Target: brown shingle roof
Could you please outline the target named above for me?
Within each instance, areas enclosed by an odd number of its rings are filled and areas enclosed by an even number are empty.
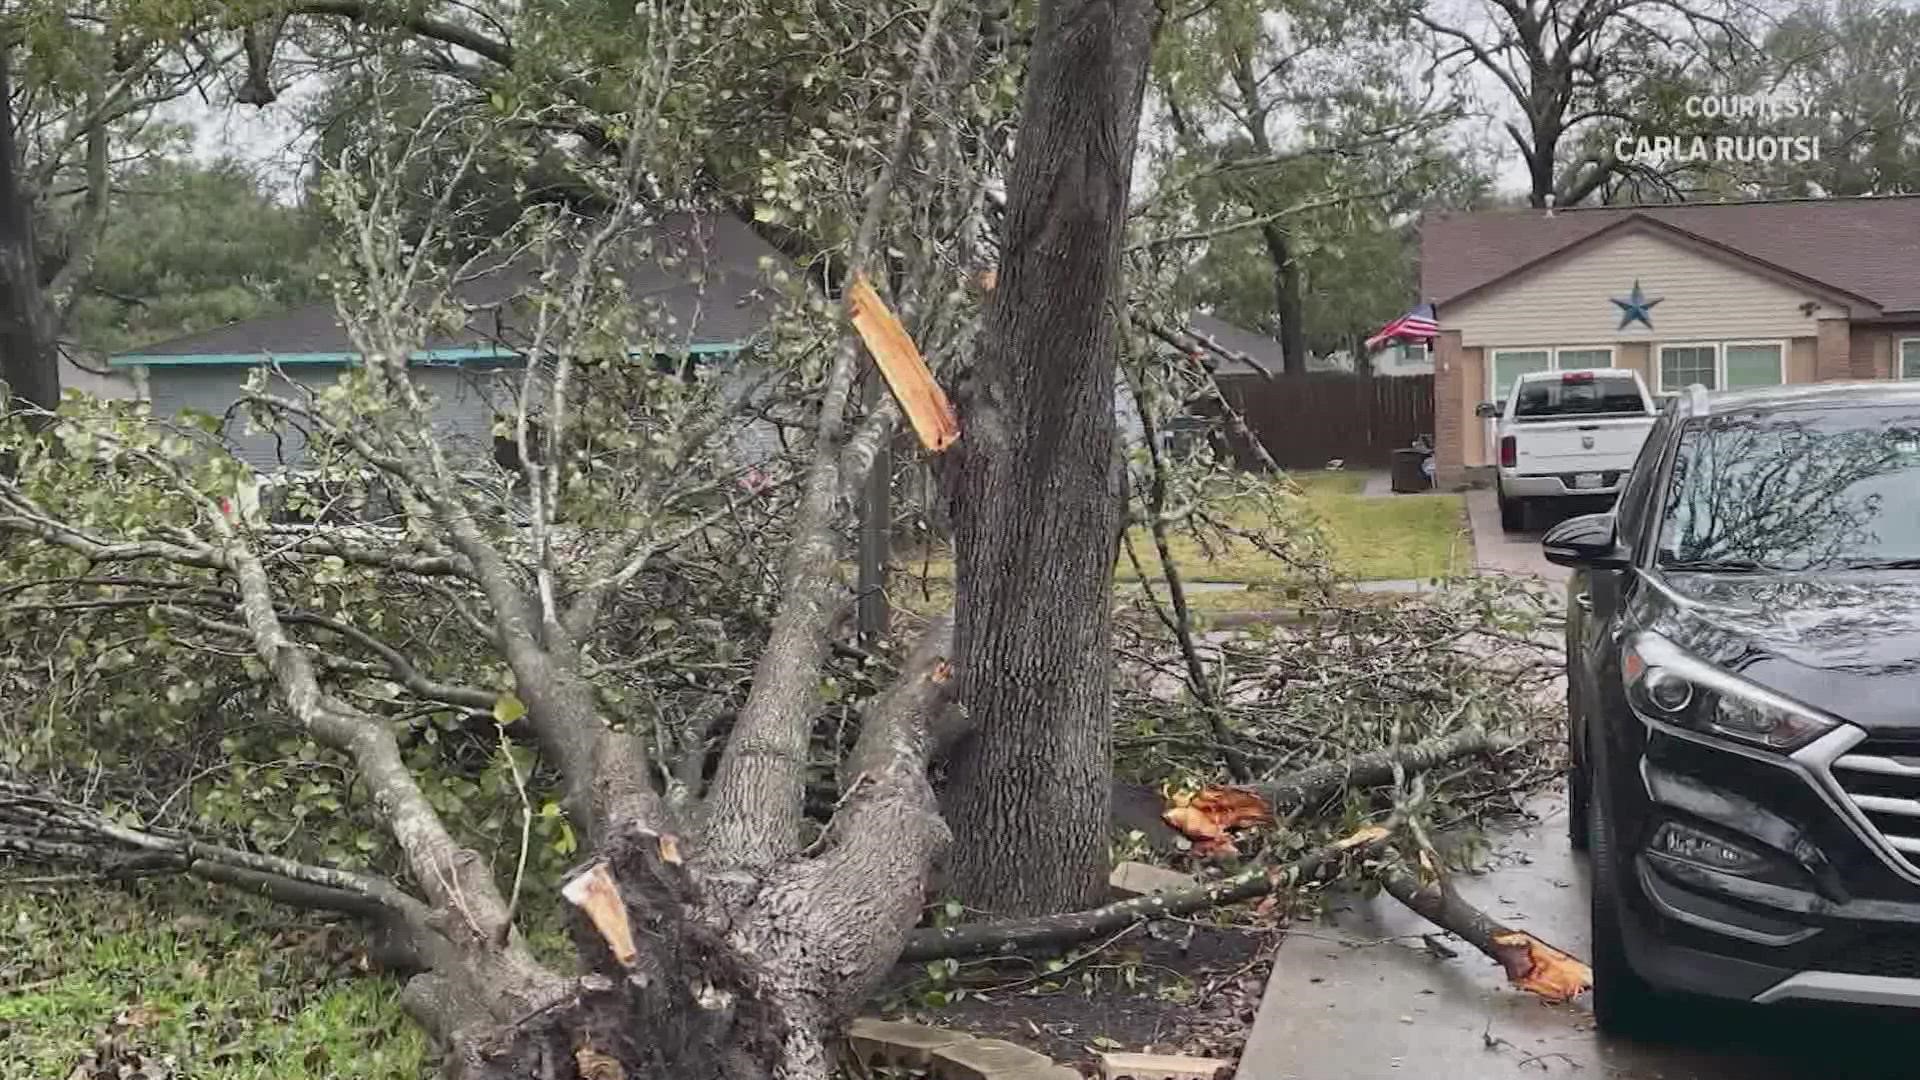
[[[1490,284],[1527,265],[1638,216],[1842,292],[1868,299],[1887,312],[1920,312],[1920,195],[1848,199],[1585,208],[1555,211],[1551,217],[1536,209],[1448,215],[1427,219],[1421,230],[1423,296],[1438,305]]]

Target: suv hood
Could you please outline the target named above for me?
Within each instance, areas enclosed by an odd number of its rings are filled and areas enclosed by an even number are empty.
[[[1745,678],[1876,732],[1920,733],[1920,572],[1879,571],[1818,574],[1669,573],[1645,575],[1645,580],[1660,597],[1648,627],[1691,652]]]

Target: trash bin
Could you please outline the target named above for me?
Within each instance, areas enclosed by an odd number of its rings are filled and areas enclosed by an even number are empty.
[[[1394,493],[1417,493],[1429,490],[1433,484],[1428,465],[1432,455],[1432,450],[1415,447],[1393,451],[1391,477],[1391,488]]]

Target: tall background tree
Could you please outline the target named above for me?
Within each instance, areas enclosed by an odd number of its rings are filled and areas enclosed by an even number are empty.
[[[1798,5],[1765,26],[1753,49],[1724,36],[1709,46],[1725,58],[1723,63],[1670,68],[1642,88],[1640,130],[1717,137],[1819,139],[1819,156],[1694,161],[1667,170],[1666,195],[1682,198],[1796,198],[1902,194],[1920,191],[1920,58],[1920,13],[1906,6],[1843,1]],[[1742,95],[1788,99],[1811,107],[1811,114],[1779,117],[1707,118],[1686,116],[1685,101],[1711,95]]]
[[[86,296],[112,203],[112,187],[126,170],[167,145],[168,130],[151,125],[157,107],[182,96],[223,62],[223,55],[205,46],[196,49],[177,36],[174,12],[134,4],[68,5],[35,0],[0,11],[0,72],[6,91],[0,109],[0,313],[0,372],[15,399],[48,408],[59,401],[59,345],[77,303]]]
[[[231,160],[202,164],[175,156],[150,159],[126,170],[113,184],[109,213],[88,283],[75,298],[63,342],[79,362],[328,297],[319,277],[325,269],[325,224],[316,208],[283,203],[252,169]]]
[[[1752,51],[1761,14],[1743,0],[1422,0],[1412,17],[1438,41],[1441,65],[1488,87],[1490,117],[1524,165],[1530,205],[1570,207],[1594,198],[1622,175],[1637,181],[1641,191],[1669,189],[1662,165],[1623,157],[1615,152],[1613,138],[1659,118],[1648,115],[1649,89],[1681,70],[1701,79],[1731,69]]]
[[[1472,196],[1472,173],[1445,136],[1459,109],[1451,91],[1409,60],[1405,36],[1391,5],[1304,0],[1283,4],[1227,0],[1170,21],[1155,57],[1154,104],[1165,133],[1156,158],[1153,210],[1179,206],[1192,221],[1182,237],[1171,241],[1204,258],[1190,288],[1237,321],[1278,338],[1288,371],[1306,371],[1308,353],[1351,347],[1357,327],[1393,316],[1409,294],[1407,226],[1414,212],[1428,205],[1457,205]]]

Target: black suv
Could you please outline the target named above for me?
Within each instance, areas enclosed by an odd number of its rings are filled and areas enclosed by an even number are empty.
[[[1673,991],[1764,1003],[1805,999],[1920,1008],[1920,381],[1771,388],[1711,395],[1696,387],[1666,404],[1611,512],[1566,520],[1543,538],[1548,560],[1572,567],[1567,638],[1573,840],[1591,859],[1595,1013],[1607,1031],[1643,1030]]]

